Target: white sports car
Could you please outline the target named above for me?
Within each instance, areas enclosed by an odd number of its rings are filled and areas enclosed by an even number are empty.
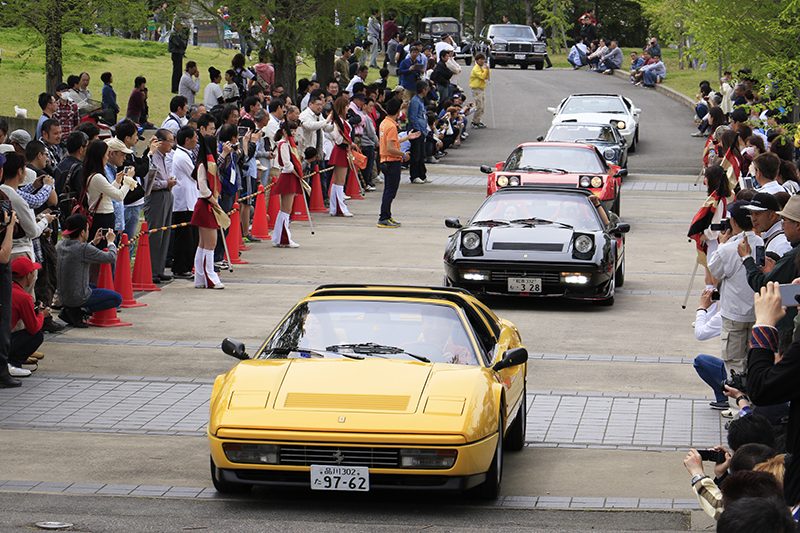
[[[599,124],[604,123],[614,124],[627,143],[629,152],[635,152],[638,142],[639,116],[642,110],[635,107],[631,100],[620,95],[610,94],[575,94],[567,97],[556,107],[547,107],[548,111],[554,114],[552,124],[570,122]]]

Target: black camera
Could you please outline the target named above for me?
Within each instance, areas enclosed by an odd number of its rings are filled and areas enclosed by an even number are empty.
[[[12,210],[11,205],[11,200],[4,200],[0,202],[0,228],[5,228],[8,224],[6,221],[6,215],[8,215],[8,219],[10,222]]]
[[[322,114],[325,118],[326,117],[330,114],[333,109],[333,107],[331,103],[327,103],[323,106],[322,110]]]
[[[722,219],[719,224],[711,224],[709,228],[713,231],[718,231],[723,232],[732,229],[729,219]]]
[[[734,370],[730,370],[730,378],[722,381],[721,385],[724,391],[725,386],[736,389],[742,392],[746,392],[747,372],[738,373]]]
[[[720,299],[720,293],[718,290],[714,290],[711,294],[711,300],[714,301],[719,301]]]
[[[723,450],[710,449],[712,450],[699,450],[702,461],[712,461],[718,464],[724,463],[726,459],[726,452]]]

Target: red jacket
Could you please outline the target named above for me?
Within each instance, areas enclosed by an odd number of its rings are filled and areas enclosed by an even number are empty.
[[[22,320],[29,334],[35,334],[39,332],[43,325],[44,317],[42,313],[35,313],[33,300],[32,296],[23,289],[18,283],[14,282],[12,285],[12,328],[16,325],[19,320]]]

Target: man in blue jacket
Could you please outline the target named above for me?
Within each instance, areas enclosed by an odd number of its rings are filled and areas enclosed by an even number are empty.
[[[427,116],[425,103],[424,99],[429,89],[429,85],[427,81],[423,80],[416,81],[415,90],[416,95],[411,100],[408,107],[408,132],[411,133],[417,131],[422,134],[418,137],[411,139],[410,172],[410,179],[413,184],[432,183],[426,176],[425,155],[425,139],[427,131]]]
[[[417,61],[419,54],[419,49],[415,46],[411,46],[408,55],[399,65],[397,71],[400,84],[404,89],[403,102],[407,103],[411,101],[415,94],[417,94],[416,86],[422,72],[424,72],[424,66]]]

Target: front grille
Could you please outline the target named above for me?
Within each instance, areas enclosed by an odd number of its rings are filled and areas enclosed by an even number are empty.
[[[279,465],[303,466],[318,465],[363,466],[373,468],[399,468],[399,448],[361,447],[313,446],[304,445],[280,445]]]
[[[535,251],[558,252],[563,251],[563,244],[551,243],[526,243],[522,242],[518,243],[512,242],[497,242],[492,245],[492,250],[505,250],[528,251]]]
[[[493,270],[491,273],[491,281],[499,282],[506,281],[510,278],[541,278],[543,284],[555,284],[559,283],[559,272],[531,271],[521,271],[499,270]]]
[[[532,52],[532,43],[510,43],[508,46],[508,50],[511,52]]]

